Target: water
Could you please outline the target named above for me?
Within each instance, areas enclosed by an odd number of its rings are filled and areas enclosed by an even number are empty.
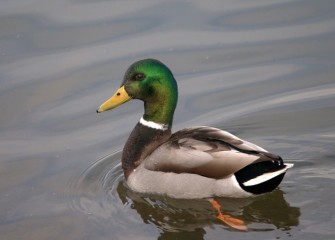
[[[335,3],[331,1],[179,1],[36,1],[9,1],[3,0],[0,9],[0,239],[260,239],[333,239],[335,235],[334,187],[335,89]],[[180,95],[174,122],[174,130],[193,125],[209,125],[227,130],[245,139],[256,143],[294,163],[295,167],[289,171],[279,189],[259,197],[247,199],[218,199],[224,212],[244,220],[250,229],[247,233],[234,230],[218,221],[214,210],[206,200],[177,200],[164,197],[137,194],[127,188],[120,165],[121,150],[131,130],[142,114],[142,103],[133,101],[113,111],[97,115],[95,109],[117,89],[127,68],[133,61],[149,57],[159,59],[170,67],[178,80]]]

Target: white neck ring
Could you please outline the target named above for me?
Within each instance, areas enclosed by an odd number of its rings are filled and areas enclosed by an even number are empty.
[[[140,123],[141,124],[150,128],[151,128],[164,131],[168,129],[169,125],[167,124],[155,123],[157,122],[149,121],[146,120],[142,117],[141,116]]]

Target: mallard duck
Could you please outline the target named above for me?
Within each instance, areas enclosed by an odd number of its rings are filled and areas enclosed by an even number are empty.
[[[144,114],[131,133],[124,147],[122,157],[122,166],[126,181],[130,189],[141,193],[160,194],[175,198],[198,198],[225,197],[247,197],[272,191],[280,184],[286,172],[294,164],[284,163],[280,156],[273,154],[254,144],[243,140],[230,133],[217,128],[204,126],[186,128],[172,134],[171,130],[178,97],[177,83],[170,69],[160,61],[153,59],[145,59],[136,62],[130,66],[126,72],[121,86],[112,97],[102,104],[97,111],[99,113],[112,109],[132,99],[138,99],[144,101]]]

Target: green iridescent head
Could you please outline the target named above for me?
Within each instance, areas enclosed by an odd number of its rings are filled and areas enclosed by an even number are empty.
[[[119,90],[115,93],[113,97],[100,106],[97,112],[102,112],[116,107],[121,104],[131,99],[139,99],[144,101],[145,110],[144,117],[145,120],[150,121],[172,125],[174,111],[177,103],[178,93],[177,84],[170,69],[159,61],[154,59],[145,59],[136,62],[131,65],[126,72],[123,81]]]

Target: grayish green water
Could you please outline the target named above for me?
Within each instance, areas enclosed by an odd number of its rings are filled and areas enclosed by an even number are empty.
[[[335,213],[334,207],[335,153],[335,1],[234,1],[99,1],[3,0],[0,8],[0,239],[242,239],[334,239]],[[231,229],[216,219],[216,213],[206,200],[176,200],[163,197],[141,195],[130,191],[125,184],[120,164],[120,154],[128,135],[142,114],[142,103],[133,101],[113,111],[97,115],[95,109],[113,93],[120,84],[125,70],[133,61],[148,57],[160,59],[172,69],[179,84],[180,97],[175,117],[175,130],[194,125],[209,125],[227,130],[282,156],[286,161],[295,163],[295,167],[289,171],[280,187],[272,193],[249,199],[218,199],[224,212],[244,220],[248,224],[249,232],[241,232]]]

